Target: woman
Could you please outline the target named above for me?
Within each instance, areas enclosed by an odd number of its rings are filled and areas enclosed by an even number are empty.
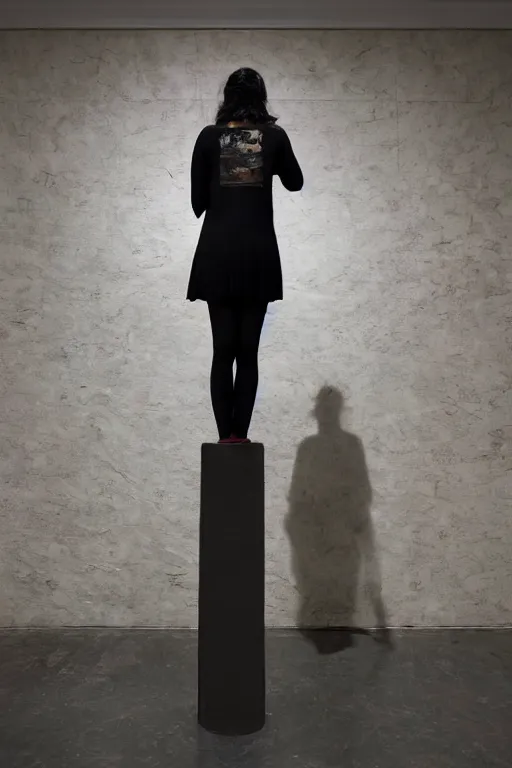
[[[191,178],[192,206],[197,218],[206,213],[192,266],[187,295],[188,301],[205,300],[208,304],[213,340],[213,358],[210,381],[212,404],[221,443],[246,443],[258,385],[258,351],[261,331],[269,302],[282,299],[282,278],[280,258],[273,220],[272,181],[277,174],[287,190],[298,191],[303,187],[303,176],[286,132],[275,124],[277,119],[268,113],[266,88],[262,77],[252,69],[243,67],[230,76],[224,89],[224,100],[217,112],[216,123],[203,129],[197,139],[192,157]],[[233,364],[236,360],[236,377],[233,384]]]

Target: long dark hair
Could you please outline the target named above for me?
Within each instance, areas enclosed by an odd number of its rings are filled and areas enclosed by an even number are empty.
[[[233,121],[245,121],[255,123],[275,123],[278,118],[269,114],[267,107],[267,90],[262,76],[253,69],[245,67],[237,70],[230,75],[224,88],[224,99],[218,109],[216,117],[216,124],[221,124]]]

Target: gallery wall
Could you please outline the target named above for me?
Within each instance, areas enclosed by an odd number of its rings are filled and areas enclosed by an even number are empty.
[[[275,181],[275,218],[284,271],[285,300],[271,306],[261,342],[260,388],[250,437],[266,444],[267,625],[503,625],[512,621],[511,439],[512,32],[300,31],[183,31],[129,32],[0,32],[0,626],[116,625],[196,627],[200,444],[217,438],[209,401],[210,332],[205,304],[185,302],[188,273],[201,226],[190,209],[190,159],[197,133],[213,121],[224,79],[241,64],[256,67],[267,80],[271,110],[289,134],[306,178],[302,192],[290,195]]]

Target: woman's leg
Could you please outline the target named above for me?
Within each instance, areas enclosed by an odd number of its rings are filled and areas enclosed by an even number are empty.
[[[236,365],[236,375],[234,389],[234,405],[232,431],[238,438],[247,438],[256,396],[258,384],[258,354],[261,332],[267,309],[267,303],[241,305],[237,310]]]
[[[237,317],[233,307],[224,304],[208,303],[213,342],[213,357],[210,380],[211,399],[220,439],[225,439],[231,436],[233,426],[232,422],[234,402],[233,369],[236,347]]]

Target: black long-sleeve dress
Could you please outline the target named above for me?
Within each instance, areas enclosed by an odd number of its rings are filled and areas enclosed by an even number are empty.
[[[192,208],[198,218],[207,211],[192,264],[187,295],[187,300],[224,301],[258,301],[271,302],[283,298],[281,262],[274,226],[273,207],[273,175],[279,176],[285,188],[290,191],[299,191],[303,185],[303,175],[285,130],[275,124],[251,125],[238,123],[225,125],[210,125],[203,129],[197,138],[192,158],[191,177]]]

